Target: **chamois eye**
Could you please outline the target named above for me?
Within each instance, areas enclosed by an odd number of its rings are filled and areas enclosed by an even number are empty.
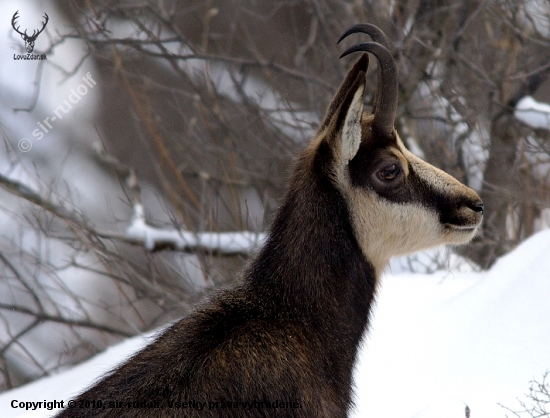
[[[391,181],[397,178],[401,172],[401,171],[400,167],[396,164],[392,164],[385,167],[378,172],[378,175],[382,180],[387,181]]]

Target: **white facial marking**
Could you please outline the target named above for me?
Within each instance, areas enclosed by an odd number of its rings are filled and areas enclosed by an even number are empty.
[[[347,175],[339,176],[343,191],[348,200],[354,229],[360,246],[367,259],[372,263],[378,274],[383,270],[392,256],[399,256],[445,244],[464,244],[474,237],[482,216],[467,207],[457,209],[467,219],[471,217],[471,224],[474,228],[455,227],[441,224],[438,213],[433,209],[417,203],[395,203],[381,197],[375,191],[351,186]],[[415,156],[406,149],[397,135],[398,149],[394,149],[395,154],[401,154],[407,161],[418,176],[432,188],[449,195],[468,195],[474,200],[478,198],[475,192],[446,173],[434,167]]]
[[[404,255],[417,251],[433,247],[444,243],[443,236],[443,229],[436,214],[424,207],[416,204],[401,204],[390,202],[380,197],[373,191],[367,191],[360,189],[349,190],[348,197],[351,206],[352,220],[356,235],[363,252],[378,272],[382,271],[389,261],[390,257]]]

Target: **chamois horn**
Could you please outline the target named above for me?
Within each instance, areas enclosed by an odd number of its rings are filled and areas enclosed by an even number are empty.
[[[355,52],[362,51],[369,52],[376,56],[379,62],[378,79],[378,86],[375,98],[373,110],[374,115],[373,126],[386,135],[391,135],[393,130],[395,117],[397,108],[398,90],[397,71],[394,59],[388,49],[389,45],[387,39],[382,31],[377,27],[371,24],[359,24],[348,29],[339,39],[338,43],[351,34],[356,33],[363,33],[367,34],[372,38],[374,42],[368,42],[355,45],[347,49],[340,57],[341,58]]]
[[[379,43],[389,50],[390,48],[388,41],[384,33],[381,29],[374,25],[369,23],[363,24],[357,24],[351,27],[343,33],[337,43],[339,43],[344,39],[351,34],[356,33],[364,33],[370,36],[373,41]]]

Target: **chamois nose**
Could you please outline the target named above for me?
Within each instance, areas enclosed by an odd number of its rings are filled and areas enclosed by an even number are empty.
[[[478,212],[481,214],[483,214],[484,209],[484,205],[482,201],[476,201],[478,202],[471,203],[467,205],[469,208],[476,212]]]

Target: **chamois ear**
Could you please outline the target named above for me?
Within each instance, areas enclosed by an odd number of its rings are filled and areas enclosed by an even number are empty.
[[[359,148],[361,140],[361,120],[363,112],[363,105],[365,90],[366,76],[368,65],[368,55],[364,54],[347,74],[339,89],[328,108],[327,113],[321,127],[321,131],[324,132],[324,138],[331,146],[333,150],[335,158],[342,164],[347,164],[355,155]]]

